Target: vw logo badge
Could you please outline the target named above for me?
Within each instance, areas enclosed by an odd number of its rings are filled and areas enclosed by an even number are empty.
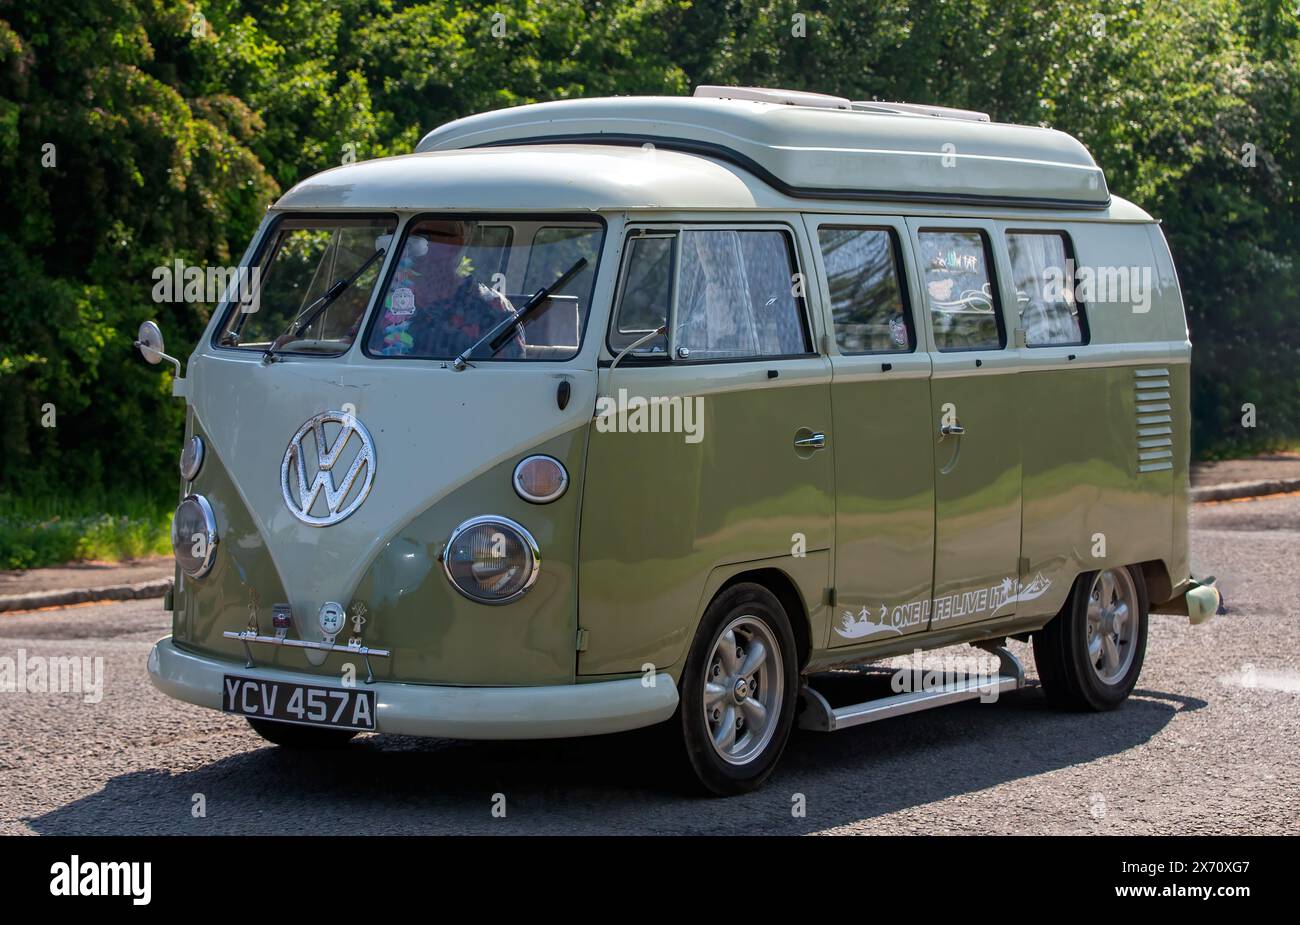
[[[286,450],[281,467],[281,484],[283,497],[289,511],[302,522],[312,526],[326,526],[340,522],[354,512],[364,500],[373,484],[375,469],[375,451],[370,434],[354,415],[336,411],[327,411],[310,419],[295,433]],[[332,442],[327,439],[326,424],[338,425],[339,429]],[[312,513],[319,497],[323,494],[325,513]],[[313,436],[313,450],[307,450],[303,444],[309,431]],[[334,470],[346,468],[340,481],[335,481]]]

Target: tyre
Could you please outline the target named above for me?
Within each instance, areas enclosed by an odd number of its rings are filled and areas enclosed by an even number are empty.
[[[1069,709],[1099,711],[1115,709],[1128,697],[1138,678],[1143,663],[1148,629],[1148,599],[1142,572],[1134,567],[1121,567],[1081,574],[1060,613],[1043,629],[1033,634],[1033,649],[1041,683],[1052,704]]]
[[[246,717],[248,723],[259,736],[276,745],[287,748],[308,750],[340,748],[345,745],[357,734],[353,731],[312,727]]]
[[[758,789],[772,772],[790,737],[798,691],[797,652],[789,619],[778,599],[763,586],[746,582],[727,589],[708,607],[689,652],[680,685],[680,702],[674,719],[688,763],[699,783],[715,795],[733,795]]]

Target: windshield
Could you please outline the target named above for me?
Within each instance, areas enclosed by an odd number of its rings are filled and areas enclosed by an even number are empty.
[[[549,287],[583,258],[588,262],[528,314],[495,350],[489,342],[478,345],[469,355],[469,360],[563,360],[576,356],[587,319],[604,225],[590,220],[521,220],[484,217],[479,220],[428,218],[413,221],[368,331],[365,350],[374,357],[452,360],[477,343],[504,321],[512,320],[538,290]]]
[[[389,246],[397,224],[394,216],[348,218],[312,218],[292,217],[281,220],[274,228],[248,285],[252,297],[242,302],[233,300],[216,340],[220,346],[264,350],[274,344],[278,352],[335,355],[345,352],[356,336],[384,261],[374,258],[378,250]]]

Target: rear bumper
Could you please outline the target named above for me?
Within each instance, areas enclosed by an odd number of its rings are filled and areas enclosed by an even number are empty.
[[[1196,625],[1209,621],[1218,611],[1222,602],[1221,594],[1215,585],[1213,577],[1202,582],[1195,579],[1189,579],[1179,587],[1174,597],[1160,606],[1153,608],[1153,612],[1188,616],[1191,624]]]
[[[1214,585],[1198,585],[1188,589],[1184,595],[1185,607],[1191,623],[1195,625],[1209,621],[1218,611],[1221,603],[1221,594]]]
[[[366,686],[377,694],[376,728],[382,733],[466,739],[536,739],[594,735],[634,729],[664,721],[673,714],[679,697],[672,676],[659,672],[651,684],[635,679],[545,686],[481,688],[380,682]],[[222,677],[227,673],[270,680],[330,686],[327,678],[270,668],[245,668],[242,663],[201,656],[177,648],[170,636],[156,643],[147,661],[150,680],[159,690],[179,700],[221,710]]]

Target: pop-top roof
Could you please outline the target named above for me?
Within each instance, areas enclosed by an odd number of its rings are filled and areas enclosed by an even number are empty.
[[[505,145],[559,143],[650,145],[712,157],[746,169],[788,196],[812,198],[968,203],[1030,207],[1104,209],[1111,199],[1102,172],[1082,144],[1067,134],[1050,129],[988,122],[987,114],[915,104],[864,101],[793,91],[744,88],[700,87],[695,97],[617,97],[548,102],[489,112],[452,121],[425,135],[416,152]]]

